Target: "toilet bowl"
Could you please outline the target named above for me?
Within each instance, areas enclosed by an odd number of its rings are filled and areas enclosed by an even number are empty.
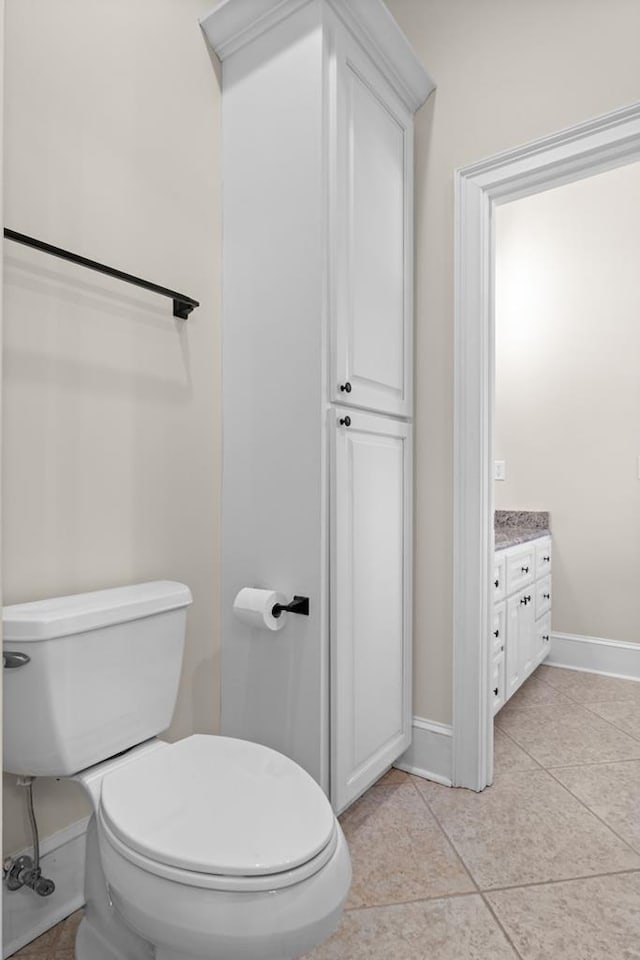
[[[266,747],[231,738],[197,735],[137,757],[104,777],[96,814],[96,829],[102,867],[112,906],[131,930],[154,947],[156,960],[294,960],[326,938],[337,927],[351,879],[350,859],[342,831],[324,794],[308,774],[288,758]]]
[[[85,866],[85,914],[76,939],[76,960],[294,960],[313,948],[337,929],[350,884],[351,868],[347,846],[331,806],[320,787],[297,763],[265,746],[222,736],[194,735],[170,745],[156,738],[168,727],[177,694],[190,592],[183,584],[159,581],[3,608],[4,650],[21,664],[5,681],[4,712],[5,770],[18,775],[55,777],[79,782],[89,796],[94,812],[88,827]]]

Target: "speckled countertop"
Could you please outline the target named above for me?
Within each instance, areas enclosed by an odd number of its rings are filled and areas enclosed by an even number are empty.
[[[496,510],[494,519],[495,541],[496,550],[504,549],[511,546],[529,541],[550,534],[549,517],[549,511],[504,511]]]

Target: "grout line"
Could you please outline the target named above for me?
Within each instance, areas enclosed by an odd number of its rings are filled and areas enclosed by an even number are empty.
[[[598,718],[613,727],[616,731],[621,732],[635,740],[640,742],[640,736],[634,734],[623,728],[616,722],[603,717],[585,703],[583,705],[585,709]],[[640,704],[633,700],[606,700],[604,701],[589,701],[593,704],[600,703],[636,703],[636,704],[640,710]]]
[[[632,756],[606,760],[584,760],[576,762],[566,762],[549,764],[548,766],[543,768],[549,772],[556,769],[569,768],[575,768],[589,766],[604,766],[619,763],[640,763],[640,756]]]
[[[502,728],[498,726],[499,732],[508,739],[530,759],[537,766],[534,768],[523,768],[519,770],[503,771],[503,773],[518,772],[526,773],[527,772],[535,772],[536,770],[545,769],[542,764],[517,742],[513,736]],[[495,781],[495,748],[494,750],[494,783]],[[495,738],[495,730],[494,732],[494,740]]]
[[[436,814],[430,805],[427,799],[418,786],[414,783],[414,787],[428,811],[433,818],[437,826],[456,857],[462,865],[476,892],[480,892],[480,888],[468,866]],[[444,789],[456,789],[454,787],[449,788],[445,787]]]
[[[397,901],[373,903],[355,907],[345,908],[344,913],[354,913],[372,909],[383,909],[388,907],[392,907],[408,905],[419,903],[432,903],[435,901],[481,896],[481,890],[475,889],[464,892],[446,893],[430,896],[424,896]]]
[[[597,819],[616,837],[627,847],[634,853],[638,854],[640,851],[633,846],[623,837],[609,824],[567,787],[553,772],[554,769],[561,769],[564,767],[569,767],[573,769],[580,767],[594,765],[604,765],[614,763],[629,762],[633,762],[633,758],[608,761],[585,762],[573,764],[558,764],[554,766],[544,766],[540,764],[541,768],[573,798],[579,802],[589,813]],[[536,759],[509,734],[506,734],[533,760],[537,763]]]
[[[595,879],[631,875],[640,875],[640,868],[629,868],[622,870],[605,872],[593,874],[589,874],[544,880],[527,882],[488,888],[484,888],[479,891],[482,895],[490,895],[495,893],[511,891],[521,889],[528,889],[536,887],[542,887],[566,883],[572,883]]]
[[[640,851],[633,846],[622,836],[594,810],[584,801],[574,793],[554,774],[552,769],[546,770],[552,778],[572,797],[578,801],[583,807],[587,811],[599,821],[608,830],[616,837],[629,849],[635,854],[638,855]]]
[[[501,921],[494,909],[492,904],[488,900],[483,891],[480,895],[485,906],[493,918],[496,924],[503,934],[508,943],[519,960],[523,960],[522,954],[519,951],[506,928]]]

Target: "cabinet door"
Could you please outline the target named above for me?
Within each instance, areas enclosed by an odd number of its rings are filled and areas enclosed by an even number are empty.
[[[520,597],[516,595],[507,600],[506,650],[505,677],[505,699],[509,699],[518,688],[520,684],[521,670],[520,645],[519,639],[520,627]]]
[[[412,219],[413,142],[413,118],[361,48],[346,33],[336,37],[335,165],[333,169],[331,251],[335,287],[330,291],[333,301],[331,394],[336,401],[400,416],[412,415],[411,371],[413,314],[412,291],[413,230]]]
[[[410,578],[411,544],[411,427],[405,423],[345,408],[329,410],[334,438],[331,501],[331,693],[332,801],[337,812],[343,809],[383,773],[409,745],[411,737],[411,590]],[[337,422],[349,417],[350,425]]]
[[[502,602],[494,604],[494,613],[491,642],[492,656],[495,657],[505,652],[506,640],[506,605],[503,600]]]
[[[497,602],[505,599],[506,593],[506,573],[505,556],[502,551],[501,553],[496,553],[495,557],[493,581],[494,595],[494,601]]]
[[[536,659],[535,600],[533,588],[531,585],[520,597],[519,630],[518,638],[520,657],[520,682],[524,682],[537,664]]]
[[[492,660],[492,675],[491,692],[493,707],[493,716],[497,713],[505,703],[505,658],[504,653],[501,653]]]
[[[538,663],[545,659],[550,651],[551,629],[551,612],[544,615],[541,619],[536,621],[536,659]]]
[[[522,683],[531,671],[535,653],[535,639],[534,598],[530,587],[507,599],[506,668],[505,699],[509,699]]]

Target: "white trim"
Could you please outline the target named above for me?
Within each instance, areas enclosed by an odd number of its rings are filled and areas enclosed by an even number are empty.
[[[225,0],[218,7],[200,19],[200,24],[213,50],[221,61],[223,61],[285,19],[310,0]]]
[[[29,889],[24,887],[15,892],[3,891],[3,958],[8,957],[41,935],[84,905],[85,846],[88,817],[80,820],[44,839],[41,843],[41,864],[43,875],[55,881],[56,889],[50,896],[42,898]],[[27,848],[14,855],[32,855],[32,848]]]
[[[396,768],[435,782],[448,786],[452,786],[452,760],[453,730],[451,726],[413,716],[412,724],[412,742],[406,752],[393,764]]]
[[[551,650],[545,664],[549,666],[572,669],[640,681],[640,643],[617,641],[601,638],[560,633],[551,633]]]
[[[435,84],[422,65],[399,26],[382,0],[328,0],[330,5],[387,78],[408,108],[414,112],[421,106],[435,88]],[[288,17],[310,0],[226,0],[221,5],[200,20],[201,26],[212,48],[221,62]]]
[[[455,316],[454,517],[453,626],[454,694],[453,783],[480,791],[491,782],[493,730],[491,717],[489,623],[492,606],[489,591],[489,573],[493,559],[493,496],[492,463],[494,330],[493,321],[493,206],[523,197],[640,159],[640,102],[455,172]]]

